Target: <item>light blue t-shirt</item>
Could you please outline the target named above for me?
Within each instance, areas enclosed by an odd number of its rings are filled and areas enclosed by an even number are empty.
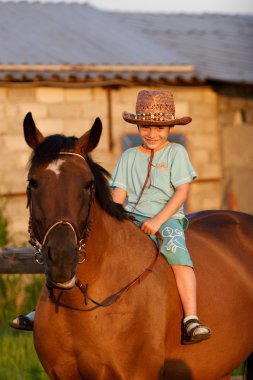
[[[114,188],[117,187],[126,191],[127,195],[127,201],[125,207],[127,211],[148,217],[152,217],[156,215],[162,210],[174,193],[174,189],[183,184],[192,182],[196,177],[195,172],[190,162],[188,154],[185,148],[181,144],[165,142],[161,147],[154,150],[154,155],[150,177],[139,203],[135,206],[147,176],[149,159],[150,159],[150,150],[140,146],[128,149],[122,155],[114,171],[110,185]],[[183,205],[173,217],[182,219],[184,216]]]

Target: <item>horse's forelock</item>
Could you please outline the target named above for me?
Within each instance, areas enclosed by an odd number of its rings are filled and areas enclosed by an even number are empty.
[[[33,152],[30,159],[30,165],[43,165],[48,164],[52,161],[58,159],[60,151],[69,151],[73,149],[75,143],[78,139],[75,136],[67,137],[63,135],[57,134],[56,135],[52,135],[45,138],[44,140]]]

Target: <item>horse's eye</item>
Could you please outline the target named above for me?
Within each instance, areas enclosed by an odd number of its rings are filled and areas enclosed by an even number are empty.
[[[85,190],[87,190],[91,189],[94,185],[94,181],[92,180],[88,182],[85,184]]]
[[[29,179],[28,182],[28,187],[30,188],[37,189],[38,188],[38,184],[36,180],[32,179]]]

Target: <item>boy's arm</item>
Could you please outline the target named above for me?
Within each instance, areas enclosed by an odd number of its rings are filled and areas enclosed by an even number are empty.
[[[165,222],[175,214],[180,208],[183,205],[187,198],[189,190],[189,183],[188,183],[180,185],[176,188],[174,193],[173,195],[166,205],[157,215],[150,219],[146,221],[142,224],[141,230],[148,234],[155,234],[159,229],[164,222]]]
[[[126,191],[120,188],[116,187],[112,192],[112,198],[115,203],[119,203],[119,204],[123,205],[126,199],[127,193]]]

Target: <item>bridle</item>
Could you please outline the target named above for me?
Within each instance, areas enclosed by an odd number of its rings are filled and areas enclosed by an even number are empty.
[[[78,262],[80,264],[84,262],[86,258],[86,251],[85,247],[91,228],[91,207],[94,200],[95,192],[94,183],[90,188],[90,195],[88,211],[86,222],[84,230],[80,235],[76,226],[69,218],[62,216],[56,217],[45,233],[43,239],[37,238],[34,233],[32,215],[32,200],[28,185],[27,192],[27,205],[30,214],[28,226],[28,232],[30,237],[29,242],[36,250],[35,255],[35,259],[40,265],[44,264],[43,259],[43,254],[42,250],[49,234],[57,225],[68,225],[74,233],[79,255],[83,254],[84,258]],[[140,283],[140,281],[150,273],[151,273],[160,253],[162,241],[160,234],[157,232],[157,238],[159,242],[159,250],[157,250],[156,254],[150,265],[144,269],[141,273],[121,289],[104,300],[99,302],[90,297],[88,293],[88,283],[83,283],[76,277],[75,284],[83,294],[85,303],[87,305],[89,299],[96,307],[107,307],[118,301],[122,294],[127,291],[135,285]],[[53,286],[46,284],[49,291],[49,298],[54,302]],[[87,159],[79,154],[72,152],[60,152],[59,154],[73,155],[79,157],[83,160]],[[149,168],[148,178],[150,174],[150,170]],[[68,305],[61,305],[66,307]]]
[[[72,222],[70,218],[63,216],[57,216],[53,221],[46,231],[42,239],[37,237],[34,232],[32,214],[32,200],[29,186],[28,184],[27,191],[27,206],[29,210],[29,221],[28,226],[29,242],[35,249],[35,259],[38,264],[43,265],[44,263],[43,257],[43,253],[42,249],[46,242],[47,238],[49,234],[53,229],[59,225],[68,225],[74,233],[75,241],[77,249],[79,256],[83,255],[83,259],[78,261],[79,264],[81,264],[85,261],[86,257],[86,250],[85,248],[91,226],[91,207],[94,197],[94,188],[93,184],[90,188],[90,197],[89,202],[88,213],[84,230],[80,235],[77,226]],[[71,155],[79,157],[86,162],[86,158],[79,154],[72,152],[59,152],[60,155]]]
[[[60,219],[59,221],[55,221],[47,230],[44,236],[42,243],[40,243],[38,239],[35,236],[32,226],[32,217],[30,213],[30,215],[28,232],[30,236],[29,241],[29,242],[36,250],[34,255],[35,259],[38,264],[42,265],[44,264],[43,255],[42,249],[45,244],[46,241],[49,234],[56,226],[61,225],[67,225],[71,228],[74,233],[76,245],[77,245],[78,249],[79,256],[83,255],[84,256],[82,260],[78,261],[79,264],[81,264],[85,261],[86,257],[86,250],[85,248],[88,235],[88,229],[86,229],[86,233],[84,234],[84,238],[82,238],[78,239],[78,232],[75,226],[71,220],[65,217],[61,217],[55,218],[55,220],[59,218]]]

